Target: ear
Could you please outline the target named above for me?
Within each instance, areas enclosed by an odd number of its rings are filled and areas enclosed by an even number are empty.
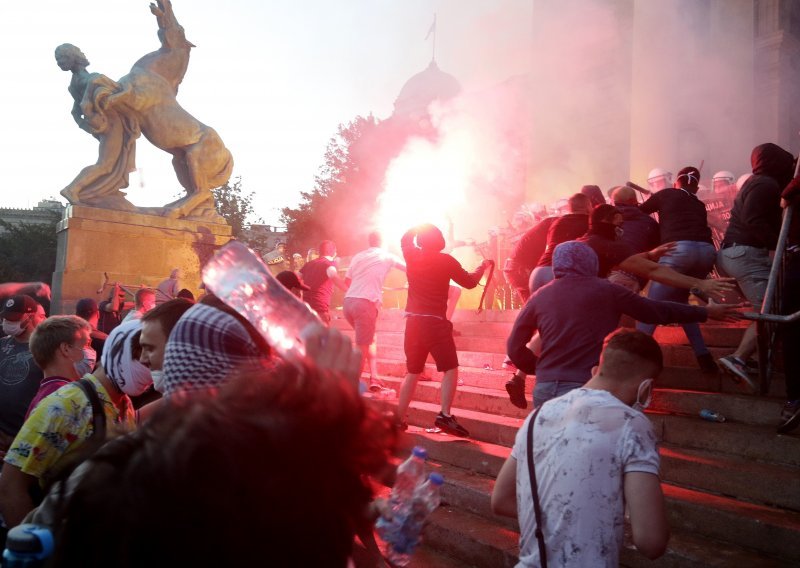
[[[596,365],[592,367],[591,372],[591,377],[595,377],[599,372],[599,367],[600,366]]]

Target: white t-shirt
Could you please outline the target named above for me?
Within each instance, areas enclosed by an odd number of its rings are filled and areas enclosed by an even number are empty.
[[[545,403],[538,415],[534,432],[534,460],[543,521],[543,530],[549,565],[563,567],[618,567],[620,550],[623,540],[623,523],[624,507],[623,484],[624,473],[643,472],[659,475],[659,459],[654,431],[648,417],[625,404],[607,391],[581,388]],[[539,567],[539,551],[534,531],[536,525],[527,460],[527,437],[530,415],[519,431],[511,454],[517,461],[516,491],[520,532],[520,558],[516,568]]]
[[[352,280],[344,298],[361,298],[380,303],[382,296],[382,288],[384,279],[393,266],[405,271],[405,264],[396,256],[378,247],[371,247],[353,256],[345,277]]]

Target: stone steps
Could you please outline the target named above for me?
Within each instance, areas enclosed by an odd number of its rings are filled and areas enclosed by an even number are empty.
[[[777,436],[774,431],[783,401],[784,383],[781,374],[774,379],[768,397],[745,395],[726,374],[701,374],[680,327],[662,326],[656,330],[656,339],[661,343],[667,365],[659,380],[648,415],[659,438],[662,478],[673,536],[667,553],[656,562],[647,561],[627,543],[621,554],[621,566],[692,567],[708,566],[769,568],[800,565],[800,467],[800,434]],[[429,431],[439,410],[441,376],[429,362],[425,371],[433,380],[419,382],[407,416],[410,429],[401,439],[407,455],[411,445],[421,444],[429,451],[431,469],[442,471],[446,481],[442,491],[444,505],[432,515],[424,546],[457,565],[482,567],[513,566],[518,558],[517,520],[494,517],[489,508],[494,479],[510,451],[517,432],[531,408],[520,410],[509,403],[504,386],[512,371],[501,370],[505,341],[518,311],[492,312],[457,311],[452,321],[461,335],[455,338],[461,364],[459,375],[464,384],[458,387],[453,412],[472,435],[467,440]],[[404,323],[401,310],[384,310],[378,323],[378,371],[388,387],[398,390],[406,371],[402,346]],[[707,343],[716,357],[732,352],[747,324],[729,326],[712,323],[701,326]],[[697,414],[705,407],[725,415],[726,423],[702,421]],[[334,325],[352,335],[347,322],[334,319]],[[380,401],[383,410],[393,410],[397,400]],[[526,382],[529,403],[535,377]]]
[[[443,508],[432,516],[425,534],[426,544],[453,557],[471,561],[480,566],[513,566],[518,552],[516,548],[518,528],[515,520],[493,516],[490,507],[490,497],[494,482],[493,477],[505,458],[500,459],[499,453],[508,454],[508,448],[497,448],[488,454],[496,458],[489,474],[479,473],[463,467],[469,459],[464,456],[479,457],[489,448],[468,442],[455,444],[463,451],[454,451],[454,443],[438,440],[439,434],[413,434],[414,443],[424,445],[429,451],[429,470],[441,473],[446,480],[442,490]],[[754,546],[765,530],[785,544],[778,545],[779,552],[794,562],[792,539],[800,533],[800,514],[783,512],[754,505],[739,506],[735,501],[721,497],[711,499],[712,503],[704,509],[696,503],[709,502],[707,498],[698,498],[697,492],[668,484],[663,484],[671,520],[688,516],[691,520],[706,518],[704,527],[696,528],[693,536],[680,531],[673,535],[668,553],[654,566],[748,566],[765,567],[790,566],[790,562],[768,558],[756,551],[763,546]],[[622,551],[621,566],[641,566],[645,560],[629,545]],[[708,539],[718,534],[725,534],[726,529],[735,532],[740,542],[747,543],[752,549]],[[448,456],[462,462],[461,466],[447,463]],[[714,517],[719,506],[725,511],[720,518]]]
[[[780,398],[760,397],[736,394],[725,394],[683,390],[656,389],[650,406],[651,410],[697,417],[702,409],[710,409],[721,414],[727,421],[775,427],[784,401]],[[481,376],[480,386],[475,386],[475,381],[467,381],[463,373],[459,376],[465,379],[465,384],[458,387],[454,402],[455,406],[487,413],[524,419],[531,410],[531,392],[536,380],[531,378],[526,381],[526,389],[529,405],[527,409],[519,409],[511,404],[504,386],[510,375],[492,376],[490,381]],[[438,377],[430,381],[418,381],[414,399],[424,402],[439,403],[441,383]],[[399,392],[403,377],[382,376],[385,385]]]

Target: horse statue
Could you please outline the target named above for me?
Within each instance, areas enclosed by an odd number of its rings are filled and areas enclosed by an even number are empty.
[[[166,217],[219,221],[211,189],[227,183],[233,167],[232,156],[215,130],[197,120],[177,102],[178,88],[186,73],[193,44],[186,39],[184,30],[175,17],[170,0],[159,0],[149,8],[156,17],[161,48],[138,59],[128,74],[116,83],[103,75],[87,72],[88,61],[78,48],[67,43],[56,48],[56,60],[62,69],[72,71],[73,75],[69,90],[75,101],[73,116],[80,127],[94,135],[100,141],[99,162],[84,169],[61,193],[70,203],[127,210],[135,210],[120,190],[128,185],[128,173],[134,169],[135,140],[141,132],[153,145],[173,155],[172,161],[178,180],[187,192],[186,196],[165,206],[159,212]]]

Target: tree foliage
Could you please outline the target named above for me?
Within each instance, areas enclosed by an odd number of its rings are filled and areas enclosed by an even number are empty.
[[[340,254],[347,255],[364,248],[365,235],[371,228],[371,220],[377,208],[377,200],[382,188],[383,178],[389,162],[399,150],[405,137],[400,135],[389,121],[379,121],[371,115],[366,117],[358,116],[349,123],[340,125],[328,144],[324,159],[311,191],[301,192],[301,203],[295,208],[283,208],[281,221],[286,224],[289,237],[288,248],[292,251],[303,251],[316,246],[322,239],[331,239],[336,242]]]
[[[51,284],[53,273],[55,269],[57,245],[56,228],[59,218],[55,214],[52,223],[27,223],[11,224],[0,219],[0,226],[4,230],[0,235],[0,282],[15,281],[19,282],[40,281]]]
[[[237,177],[231,186],[230,181],[219,187],[211,190],[215,200],[215,206],[218,213],[228,221],[232,228],[232,234],[234,238],[243,239],[246,231],[249,227],[255,213],[252,203],[254,196],[254,192],[245,194],[242,187],[241,177]]]

